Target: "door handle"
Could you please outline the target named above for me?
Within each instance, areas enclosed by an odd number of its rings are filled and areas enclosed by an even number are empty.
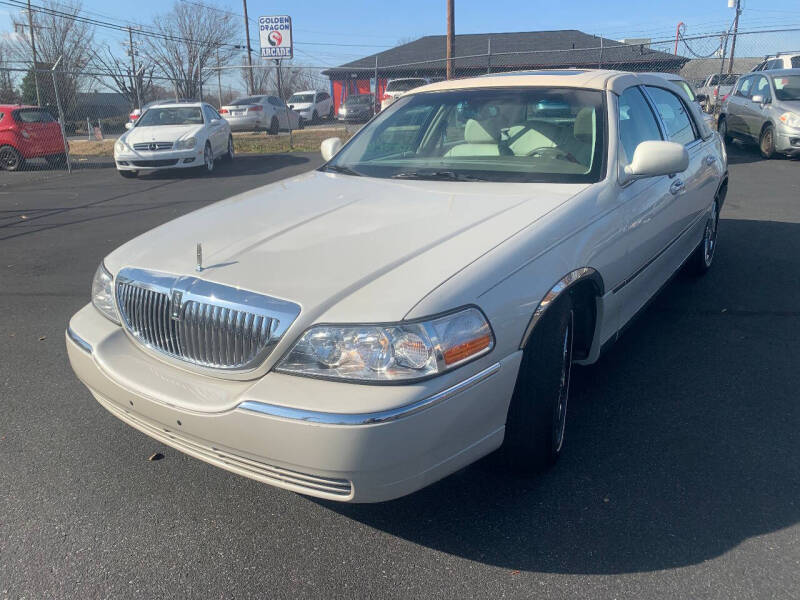
[[[684,182],[680,179],[676,179],[670,186],[670,193],[673,195],[677,195],[683,190],[685,186]]]
[[[705,158],[705,164],[709,166],[713,165],[716,161],[716,157],[712,155],[707,155]]]

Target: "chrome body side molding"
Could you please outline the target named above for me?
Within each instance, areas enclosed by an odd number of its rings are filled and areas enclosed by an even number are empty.
[[[501,367],[500,363],[495,363],[486,369],[440,392],[411,404],[393,409],[371,413],[332,413],[312,411],[280,406],[253,401],[245,401],[236,408],[244,410],[287,419],[327,425],[357,426],[378,424],[396,420],[430,408],[435,405],[451,398],[485,380],[499,372]]]
[[[577,282],[586,278],[592,279],[600,295],[603,295],[603,283],[601,277],[594,268],[588,267],[583,267],[574,270],[567,274],[552,286],[539,303],[525,331],[520,344],[520,349],[524,349],[535,326],[547,309],[560,295]]]
[[[67,330],[67,335],[69,339],[70,339],[83,350],[88,353],[92,355],[93,350],[92,346],[86,341],[78,335],[69,326]]]

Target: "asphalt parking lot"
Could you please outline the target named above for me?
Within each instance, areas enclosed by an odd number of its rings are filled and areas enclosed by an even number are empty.
[[[80,170],[72,175],[44,170],[0,175],[0,598],[181,597],[364,598],[800,598],[800,359],[800,161],[762,161],[753,149],[731,148],[730,193],[723,211],[715,266],[701,281],[678,275],[596,366],[575,370],[565,453],[557,467],[538,479],[510,480],[485,460],[409,497],[381,505],[340,505],[296,495],[233,475],[167,448],[121,423],[101,408],[73,375],[66,358],[64,330],[70,316],[89,300],[91,276],[104,255],[130,238],[168,220],[235,193],[306,171],[321,162],[317,155],[243,156],[209,176],[164,174],[123,181],[111,167]],[[165,459],[147,462],[158,451]]]

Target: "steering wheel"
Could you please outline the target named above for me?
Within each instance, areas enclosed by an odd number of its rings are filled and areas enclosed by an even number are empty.
[[[556,147],[548,146],[544,147],[539,147],[532,150],[525,155],[531,157],[536,156],[545,157],[549,155],[553,158],[559,159],[563,158],[569,161],[569,162],[578,163],[577,159],[570,153]]]

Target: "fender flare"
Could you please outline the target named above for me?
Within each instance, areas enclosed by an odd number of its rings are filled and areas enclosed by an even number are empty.
[[[523,335],[519,348],[524,349],[536,325],[548,308],[554,301],[578,282],[587,279],[593,282],[597,294],[602,296],[604,292],[604,284],[601,276],[593,267],[581,267],[568,273],[557,281],[549,290],[538,304]]]

